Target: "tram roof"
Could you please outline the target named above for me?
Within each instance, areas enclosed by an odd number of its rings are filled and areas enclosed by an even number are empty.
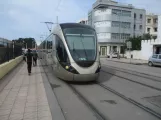
[[[60,26],[62,29],[69,28],[73,28],[80,27],[84,28],[93,29],[94,31],[94,28],[88,25],[83,24],[79,23],[61,23]]]

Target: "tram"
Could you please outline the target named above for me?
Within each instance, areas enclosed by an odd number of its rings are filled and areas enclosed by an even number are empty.
[[[68,81],[94,81],[98,78],[101,67],[98,48],[97,37],[95,29],[87,25],[76,23],[64,23],[56,25],[56,26],[48,37],[40,44],[39,49],[39,54],[43,60],[44,58],[47,63],[46,64],[51,63],[49,64],[53,69],[54,74],[59,78]]]

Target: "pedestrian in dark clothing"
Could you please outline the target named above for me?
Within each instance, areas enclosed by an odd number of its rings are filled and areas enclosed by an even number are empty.
[[[33,53],[33,65],[36,66],[37,65],[37,61],[38,55],[36,51]]]
[[[28,73],[30,76],[31,73],[32,61],[33,56],[30,49],[28,49],[28,51],[26,55],[27,61],[27,65]]]

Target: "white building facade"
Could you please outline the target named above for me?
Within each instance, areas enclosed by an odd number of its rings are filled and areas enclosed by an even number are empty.
[[[142,40],[141,45],[141,49],[140,51],[136,51],[136,50],[131,52],[131,55],[132,53],[134,59],[137,59],[148,60],[151,55],[154,54],[161,54],[161,16],[158,16],[158,26],[157,24],[158,30],[157,35],[157,39],[147,40]],[[126,53],[127,58],[130,58],[130,55],[128,50]]]
[[[109,52],[118,52],[121,54],[123,54],[123,45],[128,38],[135,36],[140,36],[144,34],[145,32],[145,21],[146,13],[144,9],[137,9],[135,8],[131,5],[124,5],[114,1],[108,0],[97,0],[93,5],[93,6],[92,10],[88,13],[88,24],[92,26],[96,29],[99,45],[100,55],[103,56],[108,56],[106,55],[111,53]]]
[[[151,14],[147,14],[149,15],[146,15],[146,33],[148,33],[154,37],[158,38],[157,37],[158,27],[158,15]]]

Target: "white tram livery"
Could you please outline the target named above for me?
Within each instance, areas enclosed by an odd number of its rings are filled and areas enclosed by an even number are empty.
[[[97,38],[96,34],[95,29],[87,25],[76,23],[61,23],[63,24],[58,24],[47,38],[46,40],[41,43],[39,47],[40,51],[39,55],[40,55],[43,60],[44,58],[47,63],[47,64],[52,66],[54,74],[59,78],[68,81],[94,81],[98,78],[101,67],[98,48]]]

